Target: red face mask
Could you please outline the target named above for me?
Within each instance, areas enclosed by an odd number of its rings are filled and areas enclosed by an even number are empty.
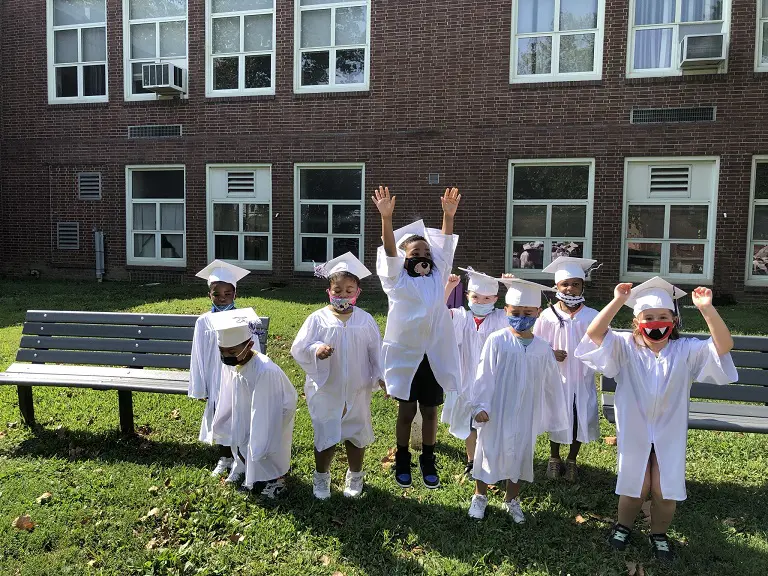
[[[639,322],[639,328],[643,337],[649,340],[657,342],[663,341],[669,338],[676,323],[669,321],[651,321],[647,322]]]

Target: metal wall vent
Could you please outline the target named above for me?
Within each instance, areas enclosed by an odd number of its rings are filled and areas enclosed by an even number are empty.
[[[430,173],[428,176],[428,183],[431,185],[435,185],[439,184],[440,178],[440,177],[439,173]]]
[[[661,196],[690,197],[690,188],[691,166],[650,166],[650,196]]]
[[[665,108],[632,109],[631,113],[630,122],[634,124],[669,123],[696,122],[704,122],[715,121],[716,117],[716,107]]]
[[[78,188],[78,195],[81,200],[97,200],[101,199],[102,192],[101,173],[88,173],[84,172],[77,174]]]
[[[227,178],[228,194],[247,194],[251,195],[255,193],[256,181],[256,175],[254,171],[229,171],[227,174]]]
[[[133,126],[128,126],[128,138],[165,138],[178,137],[182,136],[182,125],[178,124],[176,125],[155,125]]]
[[[79,223],[75,222],[61,222],[57,224],[57,245],[59,250],[79,250]]]

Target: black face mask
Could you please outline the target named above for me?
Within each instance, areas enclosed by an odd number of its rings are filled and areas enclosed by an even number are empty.
[[[434,262],[431,258],[423,257],[406,258],[406,270],[409,276],[413,277],[430,276],[434,269]]]
[[[228,366],[234,366],[238,365],[239,361],[237,357],[227,356],[225,356],[221,355],[221,359],[222,363]]]

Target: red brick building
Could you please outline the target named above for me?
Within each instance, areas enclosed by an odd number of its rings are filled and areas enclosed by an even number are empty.
[[[188,278],[215,256],[249,267],[260,282],[291,282],[306,276],[311,264],[352,248],[372,268],[380,233],[370,191],[385,183],[398,195],[396,225],[421,217],[438,226],[440,192],[447,185],[459,186],[464,196],[456,227],[461,237],[456,263],[496,274],[509,270],[530,278],[560,252],[591,256],[605,263],[593,281],[603,294],[620,278],[638,281],[658,273],[681,285],[712,284],[719,293],[743,300],[764,294],[768,278],[768,0],[35,0],[6,0],[0,5],[1,177],[0,229],[4,242],[3,271],[52,277],[95,277],[94,230],[104,233],[106,279],[177,281]],[[149,63],[172,63],[150,70]]]

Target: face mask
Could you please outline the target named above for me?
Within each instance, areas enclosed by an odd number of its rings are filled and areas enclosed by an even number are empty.
[[[495,307],[495,303],[492,302],[488,303],[469,303],[469,307],[472,312],[474,316],[482,317],[486,316],[492,312]]]
[[[349,298],[343,297],[339,297],[335,296],[330,293],[330,289],[328,289],[327,292],[329,296],[329,300],[332,307],[338,312],[343,312],[355,305],[358,297],[359,297],[361,291],[359,288],[354,297]]]
[[[639,328],[642,335],[649,340],[659,342],[668,339],[672,332],[674,326],[674,322],[666,321],[651,321],[649,322],[639,322]]]
[[[222,363],[228,366],[238,366],[247,355],[251,347],[247,346],[241,353],[234,357],[221,355],[220,356]]]
[[[531,329],[534,325],[536,321],[536,317],[530,316],[507,316],[508,323],[515,331],[520,332],[525,332]]]
[[[564,303],[568,308],[573,308],[577,307],[586,301],[583,295],[579,296],[574,296],[565,294],[558,291],[556,294],[556,298]]]
[[[428,276],[430,275],[434,268],[434,263],[431,258],[421,257],[406,258],[405,264],[406,270],[409,276],[413,277]]]
[[[213,313],[227,311],[234,309],[235,309],[235,305],[234,301],[227,306],[219,307],[214,303],[213,302],[211,312]]]

